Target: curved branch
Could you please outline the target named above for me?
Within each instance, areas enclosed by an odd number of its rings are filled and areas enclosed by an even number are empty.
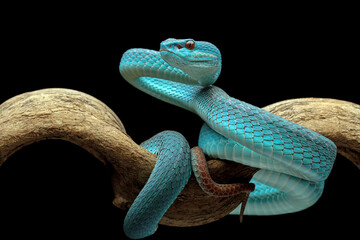
[[[84,93],[67,89],[44,89],[22,94],[12,98],[0,105],[0,165],[12,154],[23,147],[37,141],[48,139],[62,139],[78,145],[88,151],[104,163],[109,163],[114,167],[113,187],[115,194],[114,204],[125,211],[131,204],[147,180],[156,162],[155,156],[135,143],[127,134],[121,122],[111,109],[98,100]],[[329,99],[296,99],[277,103],[266,107],[267,110],[317,131],[333,140],[339,146],[339,152],[345,155],[359,167],[360,127],[360,106],[347,102]],[[161,224],[176,226],[193,226],[208,223],[221,218],[234,209],[243,199],[243,195],[225,198],[212,197],[205,194],[198,185],[193,176],[183,191],[162,219]],[[215,181],[222,183],[249,181],[257,169],[239,164],[217,160],[210,160],[209,165],[210,171]]]

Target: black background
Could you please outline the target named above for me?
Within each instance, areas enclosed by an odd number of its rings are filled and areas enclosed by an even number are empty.
[[[169,37],[202,40],[214,43],[222,51],[223,65],[222,72],[216,84],[230,95],[260,107],[286,99],[304,97],[327,97],[360,103],[357,82],[359,78],[358,67],[354,61],[358,58],[356,32],[353,22],[353,16],[335,7],[331,10],[320,7],[313,10],[298,10],[291,8],[274,12],[264,9],[260,12],[257,8],[231,11],[231,6],[223,12],[214,5],[209,14],[200,15],[186,7],[186,15],[178,15],[173,11],[150,11],[145,5],[140,12],[137,7],[99,6],[95,4],[84,6],[38,6],[8,7],[8,14],[3,16],[1,34],[2,41],[0,103],[18,94],[44,88],[59,87],[79,90],[98,98],[114,110],[124,124],[129,135],[139,143],[164,130],[175,130],[181,132],[189,141],[191,146],[195,146],[202,121],[193,114],[155,99],[129,85],[119,74],[118,67],[122,53],[128,49],[136,47],[158,49],[161,41]],[[126,239],[121,228],[125,213],[112,205],[111,170],[81,148],[61,140],[49,140],[30,145],[17,152],[6,161],[0,169],[0,194],[1,234],[10,234],[14,237],[20,236],[46,238],[75,236]],[[326,237],[335,234],[357,234],[356,224],[359,211],[357,190],[360,175],[356,167],[339,155],[332,173],[327,181],[323,197],[312,207],[302,212],[280,216],[264,217],[245,216],[243,224],[238,224],[238,217],[230,216],[216,222],[199,227],[181,228],[161,226],[151,239],[221,236],[225,238],[242,237],[268,237],[287,238],[293,235],[301,237]],[[226,16],[220,17],[220,11]]]

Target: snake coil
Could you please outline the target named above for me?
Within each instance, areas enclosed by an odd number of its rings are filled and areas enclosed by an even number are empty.
[[[321,196],[324,186],[324,182],[330,173],[336,157],[336,146],[332,141],[317,133],[259,108],[229,96],[221,89],[213,85],[220,74],[221,68],[221,55],[219,50],[211,43],[189,39],[167,39],[160,44],[160,51],[141,49],[130,49],[123,54],[119,67],[121,75],[131,84],[137,88],[159,99],[190,111],[202,118],[205,122],[201,130],[199,138],[199,147],[208,156],[233,161],[261,169],[253,176],[251,181],[256,187],[249,197],[245,210],[245,214],[256,215],[270,215],[294,212],[302,210],[314,204]],[[136,232],[140,225],[143,230],[137,235],[127,234],[133,238],[143,237],[154,233],[157,223],[185,184],[190,174],[188,165],[191,157],[188,150],[180,154],[179,150],[187,148],[185,139],[177,134],[164,132],[155,136],[155,142],[145,143],[145,147],[156,153],[160,149],[169,147],[164,161],[159,155],[153,175],[164,184],[152,184],[152,177],[148,182],[129,211],[125,225],[125,232]],[[163,181],[165,175],[177,168],[170,176],[176,175],[176,179],[170,178],[169,182]],[[181,161],[187,164],[180,164],[185,168],[166,166],[168,160],[170,165]],[[148,219],[133,220],[138,213],[146,215]],[[252,192],[251,185],[240,188]],[[172,197],[170,201],[165,200],[164,195]],[[174,190],[181,177],[181,184]],[[203,165],[194,163],[195,168]],[[238,214],[240,209],[236,209],[233,213]],[[167,140],[158,140],[162,138]]]

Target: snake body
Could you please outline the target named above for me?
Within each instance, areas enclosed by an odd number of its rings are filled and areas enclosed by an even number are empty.
[[[123,54],[119,67],[121,75],[131,84],[137,88],[159,99],[188,110],[196,114],[204,120],[204,124],[200,132],[199,141],[199,146],[207,156],[229,160],[256,167],[261,169],[253,176],[251,182],[255,184],[255,190],[250,195],[245,210],[245,214],[256,215],[270,215],[288,213],[302,210],[314,204],[321,196],[324,186],[324,180],[328,177],[336,157],[336,147],[333,142],[321,135],[301,126],[252,105],[231,97],[221,89],[213,85],[221,72],[221,55],[219,50],[211,43],[186,39],[169,39],[162,42],[159,51],[143,49],[130,49]],[[142,196],[143,192],[154,195],[154,191],[165,192],[171,196],[171,200],[165,203],[158,199],[157,205],[165,204],[160,213],[150,209],[146,214],[152,211],[152,215],[146,215],[151,219],[164,213],[173,200],[185,185],[190,174],[188,158],[192,158],[186,149],[185,157],[181,157],[186,163],[181,171],[184,177],[177,191],[165,189],[171,183],[163,182],[164,187],[161,191],[152,189],[154,184],[150,185],[146,184],[138,198],[143,199],[137,203],[137,198],[128,213],[127,219],[133,219],[133,215],[152,207],[152,202]],[[125,228],[134,229],[148,220],[140,218],[125,223]],[[171,168],[161,164],[153,175],[165,175]],[[167,154],[166,161],[179,162],[175,154]],[[165,145],[158,142],[154,145],[171,146],[174,140],[168,136]],[[238,214],[239,210],[232,212]]]
[[[126,235],[134,239],[141,238],[152,234],[156,231],[158,223],[167,210],[174,201],[186,184],[191,174],[191,165],[185,160],[190,159],[190,148],[185,138],[179,133],[171,131],[164,131],[154,136],[140,145],[158,156],[156,164],[145,186],[134,201],[125,218],[124,225],[124,230]]]

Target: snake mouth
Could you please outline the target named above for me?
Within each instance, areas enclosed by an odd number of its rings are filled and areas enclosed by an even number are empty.
[[[176,56],[177,57],[185,59],[183,57],[173,51],[172,51],[165,47],[161,47],[159,53],[160,51],[160,55],[162,53],[166,53],[167,52]]]
[[[182,62],[187,61],[189,60],[172,51],[167,48],[162,47],[159,52],[163,60],[164,60],[170,65],[174,65],[170,63],[174,61],[174,59],[177,59],[176,62]]]
[[[159,51],[160,53],[164,52],[168,52],[176,55],[175,53],[164,47],[162,47],[162,49],[161,47]]]
[[[198,57],[198,58],[186,56],[180,56],[182,55],[175,53],[177,52],[172,51],[165,47],[161,47],[159,51],[161,55],[161,56],[165,56],[166,54],[170,53],[170,55],[177,57],[175,58],[179,58],[183,61],[188,62],[198,63],[207,64],[212,64],[214,61],[215,60],[207,57],[201,58]]]

